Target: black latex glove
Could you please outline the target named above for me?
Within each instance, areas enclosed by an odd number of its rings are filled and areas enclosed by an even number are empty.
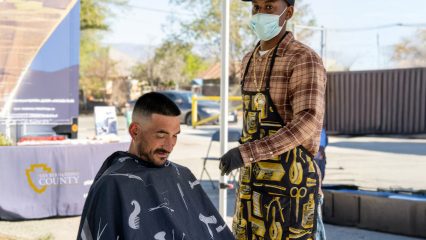
[[[220,158],[220,162],[219,167],[221,171],[221,175],[224,176],[225,174],[228,175],[234,170],[236,169],[244,166],[244,164],[240,151],[238,147],[231,149]]]

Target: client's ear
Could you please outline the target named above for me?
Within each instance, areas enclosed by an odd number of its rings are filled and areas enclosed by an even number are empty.
[[[133,122],[129,125],[129,129],[128,130],[130,135],[133,140],[140,134],[140,129],[141,131],[139,124]]]

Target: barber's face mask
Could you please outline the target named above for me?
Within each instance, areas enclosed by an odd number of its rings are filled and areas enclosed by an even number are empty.
[[[267,41],[273,38],[279,34],[285,24],[285,21],[282,26],[279,26],[280,18],[285,12],[287,10],[287,6],[280,15],[258,13],[252,16],[250,23],[250,26],[260,40],[265,41]]]

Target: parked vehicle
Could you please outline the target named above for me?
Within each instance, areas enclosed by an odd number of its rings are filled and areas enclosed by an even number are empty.
[[[179,91],[170,90],[166,91],[158,91],[163,94],[172,100],[178,106],[181,111],[180,120],[183,124],[192,125],[192,92],[188,91]],[[198,101],[197,108],[198,120],[200,120],[220,114],[220,104],[215,101],[206,101]],[[131,121],[131,112],[135,104],[135,100],[129,102],[127,106],[126,116],[129,124]],[[238,112],[234,111],[229,114],[229,122],[237,122],[238,120],[237,113]],[[214,124],[219,124],[219,118],[209,123]]]

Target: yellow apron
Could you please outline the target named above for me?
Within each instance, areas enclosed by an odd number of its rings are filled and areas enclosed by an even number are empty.
[[[271,159],[257,162],[247,167],[242,168],[239,181],[239,187],[236,199],[236,207],[233,222],[233,231],[237,240],[283,240],[292,239],[305,240],[314,239],[316,227],[319,180],[313,157],[303,146],[299,146],[289,151]],[[251,92],[244,90],[244,77],[242,82],[243,106],[243,112],[244,116],[242,136],[240,142],[244,143],[275,134],[284,124],[269,94],[269,86],[271,71],[271,67],[266,82],[265,91]],[[273,66],[277,48],[275,48],[270,66]],[[246,76],[251,61],[251,57],[244,72]]]

